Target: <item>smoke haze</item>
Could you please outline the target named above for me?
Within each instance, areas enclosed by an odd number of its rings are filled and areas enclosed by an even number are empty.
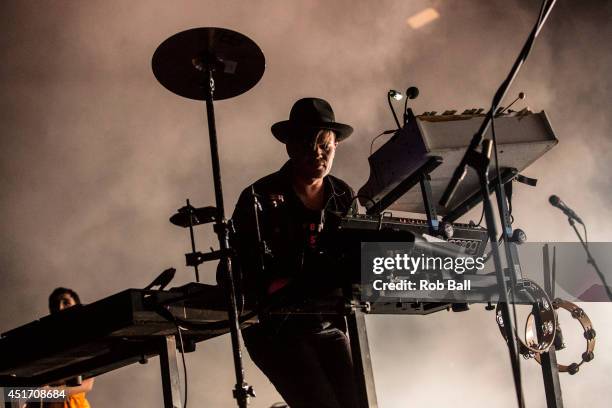
[[[0,331],[5,331],[45,315],[47,295],[57,286],[72,287],[86,304],[129,287],[143,287],[166,267],[177,267],[176,286],[194,280],[192,271],[184,266],[184,253],[189,251],[188,233],[167,220],[189,198],[196,207],[215,203],[204,104],[175,96],[157,83],[149,64],[156,47],[167,37],[192,27],[224,27],[243,33],[258,43],[266,57],[266,73],[249,93],[215,104],[226,210],[230,213],[242,188],[279,168],[286,159],[285,149],[268,131],[272,123],[286,119],[295,99],[314,95],[331,101],[338,121],[351,124],[356,133],[338,147],[333,173],[357,189],[367,180],[370,142],[377,133],[395,126],[386,101],[387,90],[419,86],[421,96],[411,103],[416,112],[487,107],[497,87],[505,77],[536,19],[540,2],[522,0],[500,1],[257,1],[58,1],[52,2],[14,1],[1,4],[0,71],[0,214]],[[523,173],[539,180],[537,188],[516,185],[514,197],[515,226],[525,229],[531,242],[576,240],[562,214],[547,204],[548,195],[557,194],[585,219],[591,241],[612,241],[612,182],[609,165],[612,155],[610,107],[612,60],[607,43],[611,35],[612,2],[559,0],[530,56],[509,93],[506,103],[522,90],[528,97],[515,106],[546,111],[560,143]],[[400,408],[415,406],[516,407],[508,356],[492,314],[476,304],[466,313],[443,312],[428,316],[370,316],[368,322],[379,407]],[[598,332],[596,358],[575,376],[561,375],[565,407],[609,407],[612,396],[608,373],[612,370],[610,304],[583,304]],[[190,406],[234,407],[231,392],[234,383],[229,335],[198,344],[197,352],[187,355]],[[88,398],[94,407],[162,407],[158,359],[146,365],[134,365],[100,376]],[[546,406],[540,370],[534,361],[522,362],[527,406]],[[267,407],[281,398],[247,357],[246,380],[258,390],[252,407]],[[416,31],[407,26],[406,18],[433,6],[441,17]],[[218,244],[210,227],[200,227],[196,236],[199,251]],[[582,343],[558,354],[561,363],[579,359]],[[204,266],[204,282],[214,282],[214,265]],[[479,219],[480,208],[465,217]]]

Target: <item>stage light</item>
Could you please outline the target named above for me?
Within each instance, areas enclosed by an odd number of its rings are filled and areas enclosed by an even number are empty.
[[[389,97],[390,97],[397,101],[402,100],[404,96],[402,93],[395,90],[389,90],[388,95],[389,93]]]
[[[435,9],[431,8],[427,8],[416,14],[412,16],[407,19],[407,24],[414,29],[420,28],[428,24],[437,19],[440,15]]]

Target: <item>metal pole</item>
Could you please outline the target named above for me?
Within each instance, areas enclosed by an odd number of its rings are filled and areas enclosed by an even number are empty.
[[[218,236],[221,254],[221,266],[227,273],[228,280],[227,284],[228,312],[236,382],[233,394],[240,408],[247,408],[249,396],[254,396],[253,389],[245,383],[241,347],[241,341],[239,335],[239,327],[235,286],[229,252],[230,247],[229,240],[229,227],[225,217],[220,168],[213,101],[214,85],[213,68],[210,62],[206,68],[207,79],[207,86],[206,105],[212,164],[217,216],[214,229]]]
[[[490,195],[488,180],[488,174],[492,144],[492,140],[484,140],[481,153],[474,150],[469,150],[466,155],[468,165],[477,171],[480,183],[487,228],[491,245],[496,273],[498,288],[500,292],[500,307],[506,333],[518,405],[521,408],[525,407],[522,387],[520,369],[520,365],[518,357],[518,349],[515,336],[510,317],[507,286],[506,287],[505,276],[497,243],[497,231],[495,218]]]

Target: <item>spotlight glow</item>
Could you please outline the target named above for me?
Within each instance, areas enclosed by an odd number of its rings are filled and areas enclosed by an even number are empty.
[[[426,25],[439,18],[439,14],[434,8],[428,8],[412,16],[407,19],[407,24],[414,29],[420,28]]]
[[[397,101],[403,99],[403,94],[395,90],[390,90],[389,92],[389,96]]]

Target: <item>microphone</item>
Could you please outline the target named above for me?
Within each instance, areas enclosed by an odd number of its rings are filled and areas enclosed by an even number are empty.
[[[550,195],[549,200],[550,204],[558,208],[569,218],[574,220],[578,222],[583,225],[584,224],[580,217],[570,208],[556,195]]]
[[[411,109],[408,109],[408,100],[410,99],[412,100],[418,97],[419,93],[419,89],[414,86],[410,86],[406,91],[406,97],[404,105],[403,121],[404,127],[408,122],[408,121],[413,119],[414,115]]]
[[[407,99],[415,99],[419,94],[419,89],[413,85],[406,90],[406,95]]]

